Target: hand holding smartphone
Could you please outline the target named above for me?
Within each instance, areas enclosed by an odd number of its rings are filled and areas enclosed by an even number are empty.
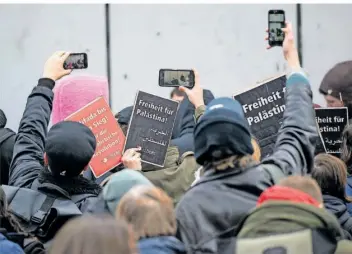
[[[88,61],[87,54],[85,53],[71,53],[65,61],[63,65],[64,69],[86,69],[88,66]]]
[[[285,26],[285,12],[282,10],[269,10],[268,15],[268,42],[270,47],[278,46],[282,46],[285,38],[285,34],[282,30]]]
[[[178,87],[183,86],[188,88],[191,89],[194,87],[195,83],[195,75],[193,70],[181,69],[176,69],[178,70],[172,69],[160,69],[159,72],[159,86],[164,87]]]

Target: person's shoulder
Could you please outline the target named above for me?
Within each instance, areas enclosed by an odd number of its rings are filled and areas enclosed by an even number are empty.
[[[8,240],[7,239],[4,235],[0,234],[0,249],[1,254],[24,254],[24,252],[19,245]]]

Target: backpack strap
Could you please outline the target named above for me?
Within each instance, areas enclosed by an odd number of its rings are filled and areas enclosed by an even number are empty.
[[[45,217],[48,213],[52,206],[55,200],[56,199],[52,197],[47,195],[44,201],[39,209],[35,214],[31,216],[31,221],[38,224],[41,224]]]

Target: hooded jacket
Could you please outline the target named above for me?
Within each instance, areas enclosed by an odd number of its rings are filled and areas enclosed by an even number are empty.
[[[338,242],[336,251],[331,253],[352,253],[352,243],[344,240],[344,234],[335,217],[328,213],[325,209],[312,206],[307,204],[295,203],[288,201],[269,201],[252,211],[242,222],[239,226],[237,239],[251,239],[273,235],[296,232],[307,229],[316,230],[322,230],[325,239],[333,239]],[[327,250],[323,248],[325,242],[313,242],[313,244],[317,249],[321,248],[319,253],[322,253]]]
[[[313,164],[315,141],[317,137],[315,118],[312,102],[312,93],[307,79],[302,74],[296,73],[288,78],[286,86],[286,107],[281,128],[277,140],[274,154],[262,160],[260,164],[251,166],[247,168],[230,168],[219,171],[212,168],[207,169],[201,179],[184,194],[176,208],[176,216],[178,224],[178,237],[188,248],[214,237],[237,225],[241,218],[256,206],[256,202],[260,194],[267,188],[275,184],[287,175],[296,174],[305,174],[310,171]],[[196,119],[200,118],[196,115]]]
[[[19,129],[14,147],[14,151],[12,163],[10,169],[9,185],[22,188],[28,188],[37,191],[39,190],[45,194],[48,193],[55,196],[65,196],[70,198],[82,212],[97,198],[101,190],[100,186],[92,182],[87,180],[80,176],[70,179],[58,186],[57,181],[45,168],[43,160],[44,156],[44,150],[46,134],[51,112],[54,95],[52,89],[56,83],[52,80],[43,78],[38,81],[38,86],[34,88],[31,94],[29,95],[24,113],[20,123]],[[26,203],[31,201],[26,200]]]
[[[352,218],[347,208],[346,202],[336,197],[328,195],[323,195],[324,204],[325,208],[337,218],[342,228],[346,233],[347,239],[352,240]]]
[[[177,238],[170,236],[159,236],[161,237],[156,237],[146,238],[139,240],[138,245],[140,253],[141,254],[181,254],[186,253],[185,248],[182,242],[180,242]]]

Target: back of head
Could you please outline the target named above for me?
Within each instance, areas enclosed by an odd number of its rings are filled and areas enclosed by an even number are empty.
[[[276,185],[268,188],[262,193],[258,199],[257,204],[259,206],[265,203],[272,201],[283,201],[295,203],[311,205],[320,208],[323,202],[321,193],[319,187],[315,181],[309,177],[295,176],[291,176],[286,178],[280,182]]]
[[[346,61],[337,64],[331,69],[327,72],[322,81],[319,90],[322,94],[326,95],[330,95],[338,99],[342,98],[343,101],[346,107],[348,104],[352,103],[352,61]]]
[[[345,163],[338,158],[334,156],[327,154],[320,154],[315,157],[314,162],[314,167],[311,174],[312,178],[315,179],[320,187],[323,194],[327,194],[341,199],[345,199],[345,187],[347,180],[347,169]]]
[[[124,133],[124,135],[127,135],[127,132],[129,124],[133,111],[133,106],[130,106],[123,109],[115,115],[115,119],[116,118],[119,125],[122,129]]]
[[[51,118],[52,124],[55,124],[62,121],[73,113],[80,109],[86,105],[99,97],[103,96],[108,103],[109,101],[109,96],[108,83],[107,79],[102,77],[88,76],[68,76],[61,80],[55,85],[54,92],[55,96],[53,101],[52,120]]]
[[[79,175],[89,163],[94,154],[96,147],[96,140],[94,135],[90,129],[81,123],[68,121],[64,121],[56,124],[52,127],[48,133],[45,144],[45,151],[47,158],[49,171],[55,176],[63,176],[74,177]]]
[[[7,123],[7,119],[5,113],[4,114],[3,110],[0,109],[0,128],[4,128],[5,127]]]
[[[118,218],[123,219],[129,223],[133,227],[136,239],[160,236],[175,236],[177,227],[174,211],[173,202],[165,192],[158,188],[147,186],[136,186],[129,191],[122,199],[117,209],[116,216]]]
[[[54,254],[80,253],[89,254],[104,254],[117,253],[132,254],[136,253],[136,245],[134,239],[133,233],[125,222],[111,218],[84,216],[70,221],[62,227],[55,237],[49,253]]]
[[[253,154],[253,149],[251,141],[251,136],[248,123],[244,115],[242,107],[239,102],[229,98],[218,98],[211,101],[208,105],[203,115],[199,120],[195,127],[194,135],[195,147],[195,156],[198,164],[203,165],[209,162],[220,160],[233,155],[241,156]]]
[[[318,184],[313,178],[306,176],[290,176],[286,178],[285,178],[278,183],[278,186],[282,186],[292,188],[303,192],[309,195],[314,198],[314,199],[320,203],[323,203],[323,199],[322,194],[320,188]]]
[[[342,136],[342,147],[341,160],[346,163],[348,173],[351,174],[352,174],[352,131],[352,126],[350,125],[348,125],[344,130]]]
[[[103,190],[103,197],[106,204],[110,213],[114,216],[117,207],[122,197],[133,187],[138,185],[142,185],[153,186],[151,182],[139,172],[133,170],[127,169],[118,172],[111,176],[110,180],[106,185]]]

